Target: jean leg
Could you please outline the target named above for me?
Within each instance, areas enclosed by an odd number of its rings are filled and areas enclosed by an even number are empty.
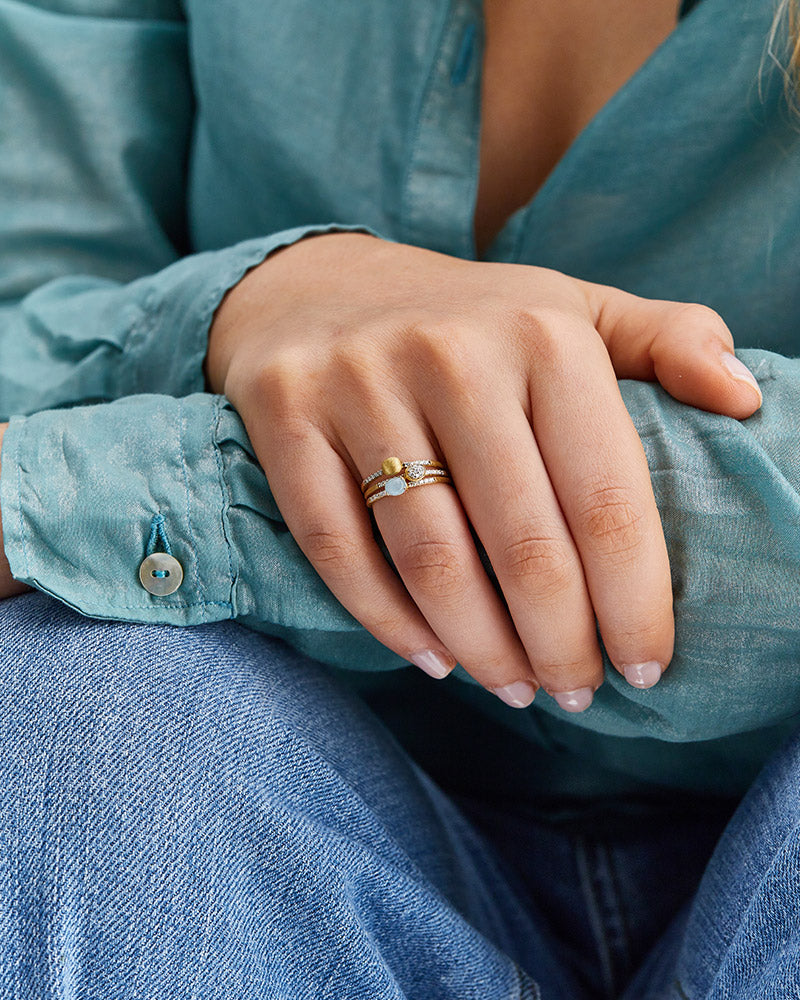
[[[522,909],[487,844],[359,701],[317,665],[275,641],[228,623],[184,629],[87,620],[40,593],[4,601],[0,609],[0,995],[20,1000],[76,997],[174,999],[420,998],[438,1000],[539,997],[539,990],[522,965],[535,975],[544,1000],[580,995],[559,968],[553,941]]]
[[[694,899],[676,919],[625,994],[625,1000],[798,1000],[800,996],[800,731],[769,762],[736,811],[709,862]]]

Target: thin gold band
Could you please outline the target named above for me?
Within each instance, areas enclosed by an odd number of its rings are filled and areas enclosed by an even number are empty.
[[[361,489],[368,507],[384,497],[402,495],[408,488],[439,483],[452,484],[452,480],[448,471],[444,464],[436,460],[417,460],[404,462],[394,456],[382,462],[381,469],[362,480]]]

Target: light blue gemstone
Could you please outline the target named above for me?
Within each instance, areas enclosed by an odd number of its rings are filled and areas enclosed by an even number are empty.
[[[394,477],[394,478],[387,480],[384,485],[386,495],[393,496],[398,496],[405,492],[407,484],[404,478],[400,477]]]

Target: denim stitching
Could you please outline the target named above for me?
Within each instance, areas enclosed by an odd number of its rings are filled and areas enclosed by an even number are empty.
[[[584,836],[577,836],[575,842],[575,854],[580,883],[591,927],[594,937],[603,978],[604,989],[607,996],[612,997],[614,980],[613,962],[605,935],[602,916],[595,891],[591,860],[589,856],[589,846]]]
[[[515,970],[517,975],[516,994],[517,1000],[542,1000],[541,991],[537,983],[529,978],[527,982],[525,980],[525,974],[519,966],[515,964]]]
[[[609,953],[618,960],[615,965],[622,964],[622,970],[615,968],[616,978],[625,977],[632,969],[630,940],[622,904],[622,899],[612,853],[605,842],[598,842],[596,846],[598,861],[603,865],[598,864],[597,877],[598,886],[602,891],[603,908],[607,916],[603,926],[613,931],[613,938],[609,943]],[[610,935],[606,933],[607,941]]]

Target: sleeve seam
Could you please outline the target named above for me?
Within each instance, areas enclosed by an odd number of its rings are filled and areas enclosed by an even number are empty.
[[[224,472],[219,443],[219,429],[222,416],[222,396],[216,396],[214,403],[212,422],[212,445],[217,471],[221,502],[220,521],[222,533],[226,548],[229,569],[230,595],[229,605],[235,618],[236,610],[234,604],[234,592],[236,577],[233,562],[232,544],[229,536],[228,519],[228,511],[230,504],[230,499],[224,477]]]
[[[26,578],[31,576],[29,559],[28,555],[26,539],[25,519],[23,513],[23,499],[21,479],[21,463],[18,459],[19,446],[19,442],[16,442],[15,452],[12,453],[12,459],[16,464],[18,519],[25,574]],[[21,429],[20,437],[27,432],[27,425]]]
[[[181,468],[186,498],[186,509],[187,531],[193,557],[193,574],[198,595],[202,598],[197,604],[205,606],[205,591],[199,574],[199,548],[192,528],[191,513],[191,493],[189,485],[186,464],[184,441],[185,415],[185,405],[181,399],[178,403],[179,416],[178,429],[178,440],[180,455]]]

